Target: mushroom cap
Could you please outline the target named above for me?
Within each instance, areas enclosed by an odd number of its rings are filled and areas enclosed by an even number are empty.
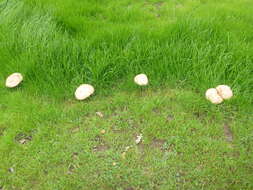
[[[15,73],[11,74],[11,75],[7,77],[6,82],[6,87],[11,88],[13,88],[17,86],[22,82],[23,78],[22,74],[20,73]]]
[[[137,85],[144,86],[148,85],[148,79],[147,75],[143,74],[139,74],[135,76],[134,81]]]
[[[205,94],[206,95],[206,99],[210,101],[211,103],[215,104],[219,104],[223,102],[223,101],[222,97],[220,97],[216,89],[215,88],[211,88],[207,90]]]
[[[231,98],[233,95],[233,93],[230,87],[226,85],[220,85],[216,87],[216,89],[218,93],[222,98],[226,100]]]
[[[207,100],[208,99],[209,100],[211,96],[213,96],[218,95],[217,90],[215,88],[211,88],[207,90],[205,94]]]
[[[77,100],[83,100],[87,98],[93,94],[94,92],[95,91],[93,86],[88,84],[83,84],[81,85],[77,88],[75,92],[75,96]]]
[[[219,104],[223,102],[223,99],[218,95],[214,96],[211,96],[209,100],[211,103],[215,104]]]

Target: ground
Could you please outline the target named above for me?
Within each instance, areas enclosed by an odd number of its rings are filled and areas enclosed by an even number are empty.
[[[229,101],[222,105],[217,106],[209,103],[199,94],[189,91],[177,89],[169,89],[160,90],[146,88],[130,92],[115,92],[105,97],[94,97],[84,102],[79,102],[72,99],[61,102],[54,102],[49,99],[37,98],[26,95],[22,90],[6,91],[1,96],[1,110],[0,114],[1,138],[0,148],[1,152],[0,174],[2,177],[0,183],[6,189],[158,189],[252,189],[252,142],[252,131],[253,121],[249,112],[236,110],[233,105],[235,100]],[[136,136],[143,134],[143,139],[139,144],[135,144]],[[125,151],[128,146],[129,150]]]
[[[136,1],[130,0],[64,0],[12,0],[6,1],[0,0],[0,190],[77,190],[172,190],[176,189],[235,190],[253,190],[253,91],[252,14],[253,4],[251,0],[226,0],[222,1],[210,0],[173,0],[169,1],[143,0]],[[215,106],[205,99],[205,90],[221,84],[230,85],[234,93],[233,98]],[[95,95],[84,101],[74,100],[74,91],[81,83],[91,83],[95,88]],[[24,81],[17,89],[5,89],[5,77],[14,72],[21,72],[24,76]],[[149,78],[149,86],[142,88],[137,87],[133,81],[134,75],[145,72]],[[138,135],[142,135],[141,143],[135,144]]]

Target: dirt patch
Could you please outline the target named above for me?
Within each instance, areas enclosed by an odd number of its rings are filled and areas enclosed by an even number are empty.
[[[224,134],[226,138],[226,141],[230,143],[233,142],[233,134],[231,129],[229,125],[228,124],[224,124]]]
[[[169,122],[173,120],[174,120],[174,115],[170,114],[167,116],[167,122]]]
[[[108,145],[102,144],[101,145],[97,145],[93,147],[93,151],[96,152],[103,152],[107,151],[110,147]]]
[[[167,144],[167,142],[165,140],[161,139],[154,139],[151,143],[147,144],[145,144],[141,143],[136,146],[140,161],[143,161],[147,156],[150,152],[151,151],[160,151],[160,153],[167,157],[168,153],[172,153],[178,155],[181,153],[176,152],[174,146],[175,148],[174,144]]]
[[[150,147],[161,150],[163,152],[173,152],[174,150],[175,145],[173,144],[171,144],[167,143],[167,141],[163,139],[159,139],[155,138],[156,139],[153,139],[150,145]]]
[[[96,136],[94,140],[98,143],[97,145],[93,146],[93,152],[104,152],[106,151],[111,147],[105,143],[102,137],[98,136]]]
[[[151,147],[162,150],[165,149],[163,147],[166,142],[166,140],[160,139],[155,139],[157,138],[153,139],[151,143]]]
[[[138,150],[141,154],[145,154],[145,152],[146,150],[151,148],[152,149],[157,149],[163,152],[169,152],[173,151],[174,147],[174,145],[172,144],[167,144],[167,141],[163,139],[158,139],[156,138],[152,140],[150,144],[145,144],[141,143],[137,145]]]

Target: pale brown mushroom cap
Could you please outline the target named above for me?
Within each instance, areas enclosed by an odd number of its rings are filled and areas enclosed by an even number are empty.
[[[17,86],[22,82],[23,78],[22,74],[20,73],[15,73],[11,74],[11,75],[7,77],[5,85],[7,86],[5,87],[12,88],[13,88]]]
[[[233,93],[230,87],[226,85],[220,85],[216,87],[217,92],[222,98],[226,100],[231,98],[233,95]]]
[[[220,97],[216,89],[215,88],[211,88],[207,90],[205,94],[207,101],[208,99],[211,103],[215,104],[219,104],[223,102],[223,101],[222,97]]]
[[[134,81],[137,85],[141,86],[145,86],[148,85],[148,79],[147,75],[143,74],[138,74],[140,75],[136,75],[134,79]]]
[[[210,97],[210,99],[209,99],[211,103],[215,104],[219,104],[223,102],[223,99],[218,95]]]
[[[211,96],[217,95],[217,90],[215,88],[211,88],[207,90],[205,94],[207,100],[208,99],[209,100]]]
[[[83,100],[87,98],[93,94],[94,92],[95,91],[93,86],[88,84],[83,84],[81,85],[77,88],[75,92],[75,96],[77,100]]]

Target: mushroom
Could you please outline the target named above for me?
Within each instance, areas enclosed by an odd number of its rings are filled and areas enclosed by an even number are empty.
[[[140,75],[136,75],[134,79],[134,81],[137,85],[141,86],[145,86],[148,85],[148,77],[144,74],[138,74]]]
[[[15,73],[11,74],[11,75],[7,77],[6,82],[6,87],[11,88],[13,88],[17,86],[22,82],[23,78],[22,74],[20,73]]]
[[[220,97],[216,89],[215,88],[211,88],[207,90],[205,94],[207,100],[208,100],[214,104],[219,104],[223,102],[223,101],[222,97]]]
[[[222,98],[226,100],[231,98],[233,95],[233,93],[230,87],[226,85],[220,85],[216,87],[217,92]]]
[[[81,85],[77,88],[75,92],[75,96],[77,100],[83,100],[87,98],[93,94],[94,92],[95,91],[93,86],[88,84],[83,84]]]

